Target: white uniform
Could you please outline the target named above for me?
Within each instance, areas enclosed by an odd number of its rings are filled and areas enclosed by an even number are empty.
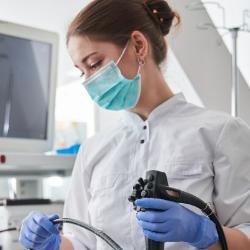
[[[142,230],[137,223],[132,205],[128,200],[133,186],[137,181],[138,177],[145,177],[146,171],[152,169],[166,172],[170,186],[192,193],[211,205],[215,210],[221,223],[229,227],[237,227],[250,237],[250,129],[242,120],[233,118],[225,113],[207,110],[186,102],[182,94],[178,94],[156,108],[150,115],[148,120],[144,121],[136,114],[125,111],[120,123],[116,128],[112,128],[109,132],[99,134],[89,140],[80,151],[73,171],[72,182],[65,203],[64,216],[74,218],[85,222],[104,231],[112,238],[125,250],[145,250],[145,242]],[[66,236],[72,240],[75,250],[89,249],[94,250],[107,250],[111,249],[106,243],[89,232],[70,225],[65,225],[64,231]],[[183,243],[165,243],[165,249],[179,250],[196,249],[188,244]],[[192,210],[201,213],[196,208]]]

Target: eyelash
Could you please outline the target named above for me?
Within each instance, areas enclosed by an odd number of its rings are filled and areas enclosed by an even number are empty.
[[[100,61],[90,67],[92,69],[99,66],[100,65],[102,61]],[[80,76],[81,77],[83,77],[85,74],[83,71]]]

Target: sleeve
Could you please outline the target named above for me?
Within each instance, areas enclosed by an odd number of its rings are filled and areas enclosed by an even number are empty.
[[[85,157],[83,148],[81,148],[76,159],[72,175],[71,183],[65,200],[64,211],[64,217],[76,219],[86,223],[90,224],[89,216],[88,211],[88,203],[90,196],[88,192],[88,185],[90,179],[88,174],[84,170]],[[63,230],[64,236],[72,242],[74,250],[92,250],[96,249],[96,240],[94,235],[88,231],[74,225],[68,224],[64,224]]]
[[[215,186],[214,193],[214,202],[217,214],[220,221],[224,226],[237,228],[247,235],[250,239],[250,128],[245,122],[238,118],[233,118],[231,117],[226,123],[218,139],[215,150],[214,169],[215,173],[214,182]]]

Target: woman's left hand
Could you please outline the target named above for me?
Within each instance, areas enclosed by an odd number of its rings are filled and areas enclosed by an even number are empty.
[[[142,228],[145,236],[149,239],[160,242],[186,242],[195,247],[203,249],[208,247],[214,244],[218,241],[218,236],[215,224],[211,220],[205,216],[199,215],[186,208],[178,203],[173,202],[160,199],[148,198],[144,198],[142,199],[138,199],[135,203],[138,207],[142,207],[148,210],[144,212],[138,212],[136,216],[139,224]]]

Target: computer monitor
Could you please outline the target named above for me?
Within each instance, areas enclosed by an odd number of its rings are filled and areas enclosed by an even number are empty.
[[[0,152],[25,152],[38,153],[48,151],[52,148],[53,144],[54,130],[55,96],[57,81],[57,70],[59,39],[57,33],[42,30],[8,22],[0,21]]]

